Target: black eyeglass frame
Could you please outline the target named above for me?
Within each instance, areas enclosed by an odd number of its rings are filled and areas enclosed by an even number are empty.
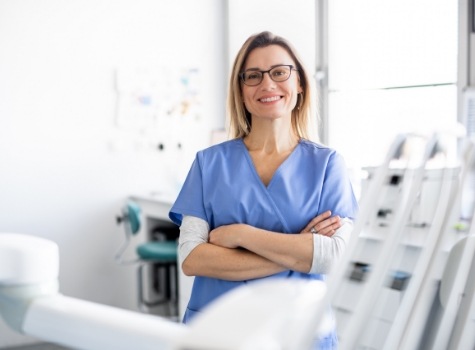
[[[256,86],[262,83],[264,76],[265,73],[268,73],[272,81],[277,82],[282,82],[286,81],[290,78],[292,70],[298,71],[299,70],[292,65],[277,65],[268,70],[258,70],[250,69],[243,72],[239,74],[239,77],[243,83],[244,84],[248,86]],[[269,73],[273,70],[280,67],[289,67],[290,71],[289,76],[284,80],[274,80],[273,76]],[[251,85],[247,84],[244,78],[246,72],[257,72],[262,74],[261,77],[260,81],[256,84]]]

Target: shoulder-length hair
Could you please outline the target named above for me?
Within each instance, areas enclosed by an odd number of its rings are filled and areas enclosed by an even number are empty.
[[[317,139],[316,126],[317,116],[313,114],[313,105],[314,95],[307,72],[302,61],[294,48],[287,40],[268,31],[264,31],[248,38],[239,51],[236,57],[232,68],[228,92],[227,105],[229,120],[230,135],[233,139],[248,136],[252,126],[251,115],[246,109],[243,101],[241,80],[239,76],[243,69],[249,55],[255,48],[263,48],[272,45],[277,45],[285,49],[289,54],[295,63],[298,71],[302,91],[299,95],[296,106],[292,112],[292,126],[295,132],[300,138],[309,139]]]

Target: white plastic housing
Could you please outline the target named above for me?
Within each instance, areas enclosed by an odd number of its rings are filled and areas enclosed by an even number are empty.
[[[49,240],[29,235],[14,233],[0,233],[0,285],[21,285],[41,283],[47,281],[57,280],[59,273],[59,250],[57,244]]]
[[[106,349],[123,350],[137,349],[146,350],[165,350],[172,349],[173,345],[188,331],[183,324],[175,323],[156,316],[148,315],[59,295],[38,298],[32,301],[26,314],[23,326],[23,332],[47,341],[71,347],[75,349],[102,350]]]
[[[334,328],[333,319],[325,312],[316,315],[316,310],[320,309],[326,290],[325,282],[313,280],[269,279],[244,285],[227,293],[210,304],[203,313],[196,316],[189,325],[189,331],[181,341],[177,349],[238,350],[255,350],[310,349],[317,334],[326,335]],[[317,330],[317,324],[323,319]]]

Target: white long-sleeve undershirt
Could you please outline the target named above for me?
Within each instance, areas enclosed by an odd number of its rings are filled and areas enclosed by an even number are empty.
[[[328,273],[332,267],[339,259],[343,254],[350,237],[353,228],[353,224],[351,220],[346,218],[341,221],[342,225],[333,236],[329,237],[318,234],[313,234],[313,258],[311,268],[309,273]],[[180,227],[179,246],[179,254],[180,263],[181,265],[194,248],[203,243],[208,243],[209,227],[208,223],[204,220],[193,216],[184,216]]]
[[[180,228],[178,255],[179,254],[180,265],[182,265],[184,260],[186,259],[193,249],[194,249],[199,245],[203,243],[208,243],[209,229],[209,225],[205,220],[192,216],[184,216]]]
[[[342,226],[336,230],[335,234],[330,237],[318,234],[313,234],[313,256],[312,265],[309,273],[320,273],[324,274],[329,273],[331,269],[334,265],[343,255],[350,238],[350,236],[353,230],[353,222],[347,218],[341,219]]]

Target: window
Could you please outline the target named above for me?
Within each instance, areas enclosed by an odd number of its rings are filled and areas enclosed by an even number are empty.
[[[350,167],[357,167],[380,164],[391,142],[398,133],[412,131],[428,132],[436,128],[442,128],[457,121],[457,26],[458,6],[457,1],[437,0],[394,0],[390,1],[372,0],[359,1],[331,0],[328,4],[328,129],[327,143],[342,153]]]

